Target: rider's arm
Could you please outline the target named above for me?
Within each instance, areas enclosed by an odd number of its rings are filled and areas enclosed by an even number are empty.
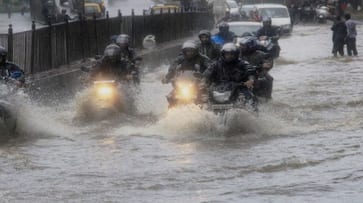
[[[214,62],[204,71],[203,76],[204,80],[208,83],[212,83],[213,81],[214,76],[216,71],[217,63],[218,62]]]
[[[168,83],[173,79],[175,75],[177,70],[176,71],[178,64],[175,60],[175,62],[173,62],[170,66],[168,70],[168,73],[166,74],[164,80],[163,78],[163,83]]]

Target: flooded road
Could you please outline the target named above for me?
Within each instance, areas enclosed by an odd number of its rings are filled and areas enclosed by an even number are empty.
[[[166,95],[172,87],[160,83],[161,75],[166,72],[166,66],[145,75],[137,101],[138,115],[80,126],[72,122],[75,109],[74,101],[44,108],[41,104],[28,104],[20,111],[24,118],[20,120],[21,136],[0,145],[0,200],[6,202],[211,202],[359,202],[363,197],[363,169],[362,140],[363,130],[362,57],[347,57],[335,58],[331,56],[331,34],[328,25],[296,27],[292,36],[279,40],[282,48],[281,56],[271,73],[275,77],[273,101],[260,107],[260,117],[255,118],[244,112],[231,112],[225,119],[190,106],[167,112]],[[362,39],[358,38],[358,51],[362,49]]]

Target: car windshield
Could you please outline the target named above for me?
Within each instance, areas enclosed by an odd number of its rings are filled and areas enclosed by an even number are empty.
[[[261,8],[260,10],[259,8],[259,12],[261,16],[261,17],[265,17],[278,18],[288,18],[289,16],[287,9],[283,8]]]
[[[248,32],[253,33],[257,31],[261,26],[262,25],[230,25],[230,31],[234,33],[238,36],[242,36],[244,33]]]

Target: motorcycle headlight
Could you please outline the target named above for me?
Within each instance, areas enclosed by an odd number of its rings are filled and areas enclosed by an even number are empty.
[[[190,83],[179,83],[178,82],[177,87],[176,97],[181,100],[185,100],[187,101],[192,100],[196,98],[196,93],[194,85]]]
[[[103,86],[98,86],[96,90],[97,91],[97,95],[99,98],[106,99],[112,98],[114,95],[114,90],[112,86],[102,85]]]

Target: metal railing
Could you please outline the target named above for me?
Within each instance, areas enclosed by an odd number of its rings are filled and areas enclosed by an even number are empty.
[[[50,23],[46,26],[37,30],[33,21],[32,30],[19,33],[14,33],[10,24],[8,34],[0,34],[0,45],[4,46],[8,48],[9,58],[24,69],[27,74],[31,74],[54,69],[78,60],[83,60],[98,54],[102,54],[105,47],[111,43],[111,36],[123,33],[129,34],[132,38],[132,44],[134,48],[141,48],[143,39],[147,35],[151,34],[155,35],[158,43],[161,43],[178,39],[189,36],[196,30],[212,28],[214,23],[212,14],[207,12],[171,12],[155,15],[149,15],[135,16],[133,12],[131,16],[122,16],[120,11],[118,17],[112,18],[107,17],[103,19],[98,19],[86,20],[81,16],[79,17],[80,21],[69,22],[66,18],[63,23],[53,24]]]

